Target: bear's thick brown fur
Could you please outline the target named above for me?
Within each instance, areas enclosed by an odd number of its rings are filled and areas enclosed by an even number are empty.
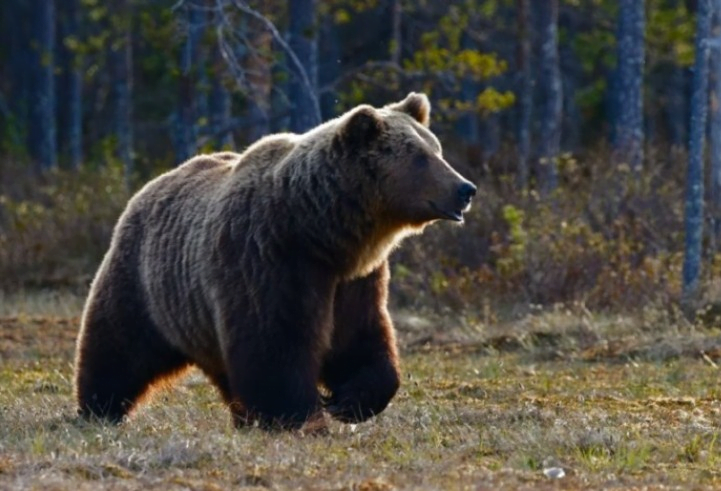
[[[79,414],[120,421],[154,383],[166,379],[191,365],[199,366],[219,390],[239,426],[255,420],[265,427],[298,427],[324,409],[333,417],[346,422],[362,421],[383,411],[399,386],[398,358],[392,324],[387,311],[388,255],[404,236],[421,231],[426,224],[441,219],[460,221],[476,189],[443,160],[438,139],[428,130],[430,107],[426,96],[412,93],[404,101],[377,109],[365,104],[304,134],[277,134],[262,139],[240,154],[229,152],[199,156],[150,182],[132,198],[115,227],[111,245],[94,280],[84,312],[76,353],[75,387]],[[320,397],[319,386],[324,386],[327,397]]]

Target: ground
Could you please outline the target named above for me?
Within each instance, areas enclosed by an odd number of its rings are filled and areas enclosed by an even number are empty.
[[[328,435],[269,434],[257,429],[235,430],[218,396],[200,373],[192,371],[176,386],[161,391],[124,426],[114,427],[79,422],[73,417],[71,380],[73,351],[82,297],[52,293],[0,297],[0,489],[201,489],[343,489],[366,490],[407,489],[708,489],[721,488],[721,387],[719,381],[720,331],[688,324],[675,314],[658,310],[638,316],[595,315],[581,308],[533,313],[513,322],[498,322],[397,312],[405,379],[400,393],[380,418],[354,426],[332,422]],[[563,469],[564,478],[546,477],[556,468]]]

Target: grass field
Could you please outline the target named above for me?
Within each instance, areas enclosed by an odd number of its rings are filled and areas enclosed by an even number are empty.
[[[669,312],[649,311],[630,318],[595,315],[584,310],[540,312],[513,322],[488,324],[474,321],[399,314],[399,336],[403,349],[404,385],[390,407],[373,421],[355,426],[332,423],[326,435],[268,434],[256,429],[234,430],[219,398],[200,373],[192,371],[171,388],[160,391],[119,428],[79,422],[74,418],[71,393],[72,357],[82,297],[49,293],[0,297],[0,489],[215,489],[346,489],[363,490],[414,489],[721,489],[721,389],[720,382],[721,332],[691,325]]]

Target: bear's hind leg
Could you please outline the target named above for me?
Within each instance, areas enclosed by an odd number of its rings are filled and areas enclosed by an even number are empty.
[[[117,424],[130,411],[152,384],[179,372],[189,364],[187,358],[168,344],[160,335],[150,319],[131,308],[109,312],[107,304],[94,301],[86,312],[77,348],[75,371],[75,385],[78,414],[89,419],[95,417]]]

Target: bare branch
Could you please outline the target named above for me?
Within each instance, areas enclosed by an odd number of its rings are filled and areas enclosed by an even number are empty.
[[[262,14],[249,6],[244,2],[240,0],[230,0],[238,9],[260,21],[271,33],[274,39],[281,47],[286,54],[291,60],[297,71],[301,79],[303,85],[312,102],[317,122],[322,121],[319,103],[316,92],[313,87],[304,66],[297,57],[295,53],[283,38],[283,37],[272,22]]]

